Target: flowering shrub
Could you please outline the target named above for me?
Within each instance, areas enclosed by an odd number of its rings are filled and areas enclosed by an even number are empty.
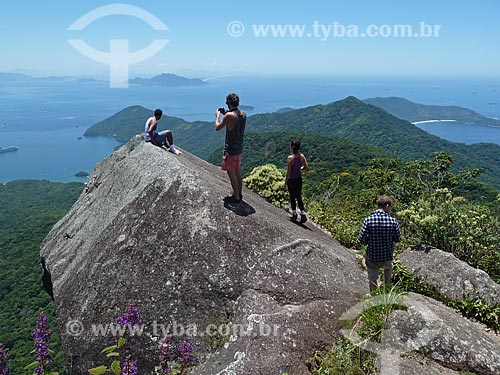
[[[156,369],[163,375],[173,375],[182,374],[190,367],[196,364],[194,356],[195,345],[185,339],[180,344],[176,345],[174,344],[172,336],[166,336],[164,340],[161,341],[159,346],[160,350],[160,366]]]
[[[487,207],[469,203],[464,197],[454,197],[449,189],[445,188],[436,190],[428,199],[413,202],[408,209],[398,212],[398,216],[405,240],[408,245],[414,245],[424,243],[452,253],[458,258],[477,268],[484,269],[494,280],[500,280],[500,241],[498,237],[500,226],[498,220],[492,215]]]
[[[139,311],[133,302],[129,302],[124,313],[123,314],[116,317],[116,322],[121,326],[124,328],[129,328],[136,325],[142,325],[142,321],[140,317],[140,313]]]
[[[2,345],[0,345],[0,375],[9,375],[9,369],[7,365],[7,362],[9,358],[8,354],[5,351]]]
[[[133,302],[129,302],[123,314],[116,316],[116,321],[121,327],[125,329],[123,334],[118,340],[117,344],[106,348],[101,352],[110,358],[116,358],[109,367],[104,365],[94,368],[88,370],[91,375],[102,375],[107,373],[111,373],[115,375],[138,375],[138,365],[136,361],[132,359],[132,348],[135,344],[135,340],[127,338],[130,334],[130,329],[134,326],[142,325],[142,321],[140,317],[140,312]]]
[[[288,193],[284,186],[286,174],[284,170],[278,169],[274,164],[267,164],[253,169],[249,176],[244,179],[243,181],[247,187],[258,194],[277,207],[283,208],[288,202]]]
[[[34,340],[34,352],[36,355],[36,360],[24,368],[28,371],[34,371],[33,373],[37,375],[57,375],[57,372],[49,372],[48,369],[53,362],[53,360],[50,355],[49,342],[52,332],[48,327],[48,318],[44,312],[40,312],[36,322],[36,328],[32,332],[32,336]]]

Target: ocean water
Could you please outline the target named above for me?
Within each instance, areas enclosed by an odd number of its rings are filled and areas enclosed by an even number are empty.
[[[467,144],[471,144],[484,142],[500,144],[500,128],[483,125],[473,125],[457,122],[431,122],[427,123],[416,124],[419,128],[439,137],[455,142]]]
[[[85,181],[73,175],[80,171],[90,172],[95,164],[110,154],[118,144],[115,140],[101,137],[79,139],[88,127],[131,105],[142,105],[147,108],[162,108],[166,114],[182,118],[189,121],[200,120],[213,121],[215,109],[224,105],[227,93],[235,91],[240,95],[241,104],[256,107],[248,114],[272,112],[284,107],[300,108],[317,104],[326,104],[352,95],[360,98],[398,96],[420,103],[438,105],[455,105],[469,108],[489,117],[500,118],[500,105],[493,105],[488,103],[500,103],[500,80],[474,79],[336,77],[296,77],[247,76],[243,77],[226,77],[208,80],[208,85],[200,87],[168,88],[160,87],[131,87],[127,89],[110,89],[106,83],[98,82],[52,81],[31,81],[13,84],[0,82],[0,146],[19,146],[18,152],[0,153],[0,183],[18,179],[47,179],[51,181]],[[465,124],[427,123],[418,127],[443,138],[462,143],[491,142],[500,143],[500,129],[483,126],[470,127]],[[182,139],[176,141],[182,148]]]

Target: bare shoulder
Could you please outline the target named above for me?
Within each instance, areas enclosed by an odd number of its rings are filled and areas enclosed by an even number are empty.
[[[232,112],[226,112],[226,115],[225,113],[224,118],[230,119],[233,120],[236,118],[236,114],[235,113],[231,111]]]

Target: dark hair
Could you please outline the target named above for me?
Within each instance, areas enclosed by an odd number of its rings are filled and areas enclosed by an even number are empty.
[[[239,105],[240,100],[238,95],[235,93],[231,93],[227,95],[226,100],[226,104],[231,106],[234,107],[238,107]]]
[[[300,149],[301,144],[300,140],[293,140],[290,145],[294,154],[298,153]]]
[[[156,109],[154,112],[154,116],[157,118],[161,118],[162,114],[163,113],[161,109]]]
[[[377,200],[377,204],[378,208],[383,208],[387,206],[392,206],[393,204],[392,198],[386,195],[380,195]]]

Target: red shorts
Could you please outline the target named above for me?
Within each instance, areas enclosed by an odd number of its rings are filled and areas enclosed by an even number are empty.
[[[228,172],[234,172],[239,169],[241,165],[242,155],[243,154],[238,154],[240,155],[225,155],[223,156],[222,165],[222,170],[224,170]]]

